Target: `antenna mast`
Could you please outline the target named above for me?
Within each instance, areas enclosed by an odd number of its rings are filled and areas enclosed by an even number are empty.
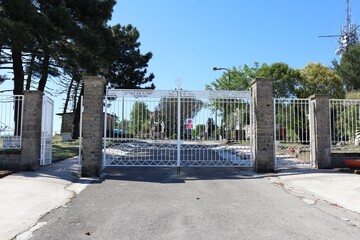
[[[319,36],[320,37],[339,37],[338,44],[338,49],[334,52],[341,57],[343,53],[347,51],[349,47],[355,45],[359,40],[358,25],[352,23],[351,20],[351,11],[350,7],[349,0],[346,0],[346,22],[343,28],[341,30],[340,28],[340,33],[339,35],[335,35]]]

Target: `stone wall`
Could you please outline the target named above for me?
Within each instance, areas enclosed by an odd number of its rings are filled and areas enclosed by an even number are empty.
[[[334,168],[342,168],[346,167],[344,164],[344,160],[360,160],[360,152],[332,152],[331,155],[331,167]]]
[[[0,154],[0,169],[7,170],[16,171],[20,171],[21,169],[21,151],[19,150],[9,150],[5,151],[1,151]]]
[[[61,129],[61,133],[72,133],[73,131],[73,129],[74,113],[67,113],[63,114],[56,114],[59,115],[62,117]]]

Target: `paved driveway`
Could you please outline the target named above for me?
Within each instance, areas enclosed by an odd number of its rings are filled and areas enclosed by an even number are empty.
[[[188,168],[182,169],[182,173],[177,176],[175,168],[111,168],[105,170],[108,174],[105,180],[100,184],[91,184],[66,207],[60,208],[47,215],[41,221],[46,225],[34,233],[33,239],[190,239],[328,239],[359,239],[360,233],[360,228],[354,225],[340,216],[329,214],[326,208],[335,208],[329,205],[321,209],[307,203],[285,191],[281,186],[273,183],[265,176],[252,176],[250,172],[240,172],[235,168]]]

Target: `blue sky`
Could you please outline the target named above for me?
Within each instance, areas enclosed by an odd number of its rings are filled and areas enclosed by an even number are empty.
[[[270,64],[276,62],[283,62],[289,64],[293,68],[302,68],[309,62],[319,62],[325,65],[331,65],[331,61],[335,56],[337,38],[318,38],[319,35],[338,34],[345,23],[345,0],[303,0],[299,1],[291,0],[201,0],[117,0],[110,25],[119,23],[123,25],[132,24],[140,31],[141,52],[145,53],[151,50],[153,57],[149,63],[148,71],[155,74],[154,83],[157,89],[175,89],[175,78],[183,79],[182,89],[190,89],[203,90],[205,86],[221,76],[223,71],[212,71],[213,66],[229,68],[234,66],[251,65],[255,62]],[[360,0],[350,0],[353,21],[360,25]],[[61,112],[64,95],[55,99],[55,113]],[[55,116],[54,131],[60,131],[60,117]],[[9,81],[0,87],[6,89],[11,89],[13,83]],[[50,86],[56,89],[58,86]]]
[[[334,57],[338,39],[322,38],[317,37],[321,35],[338,34],[341,28],[345,23],[345,0],[304,0],[300,1],[286,0],[253,0],[249,1],[239,0],[184,0],[180,1],[170,0],[117,0],[117,4],[114,10],[111,24],[119,23],[123,25],[131,24],[139,30],[140,34],[141,49],[143,53],[150,51],[154,54],[147,69],[155,74],[154,83],[158,89],[171,89],[175,87],[174,80],[179,77],[183,80],[183,89],[204,89],[205,85],[220,77],[222,71],[212,72],[213,66],[229,68],[245,64],[252,65],[255,61],[270,64],[276,62],[284,62],[295,68],[303,68],[308,62],[319,62],[325,65],[331,65],[331,61]],[[351,2],[353,20],[360,24],[360,0]]]

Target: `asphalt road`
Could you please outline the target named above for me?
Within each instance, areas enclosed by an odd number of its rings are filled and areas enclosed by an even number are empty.
[[[90,185],[66,206],[53,211],[39,221],[47,224],[33,233],[33,239],[169,239],[348,239],[359,239],[360,233],[360,228],[350,224],[339,217],[317,208],[286,192],[281,187],[272,183],[265,177],[247,176],[239,173],[239,169],[231,168],[183,168],[181,174],[176,174],[176,168],[109,168],[107,178],[101,183],[95,183]]]

